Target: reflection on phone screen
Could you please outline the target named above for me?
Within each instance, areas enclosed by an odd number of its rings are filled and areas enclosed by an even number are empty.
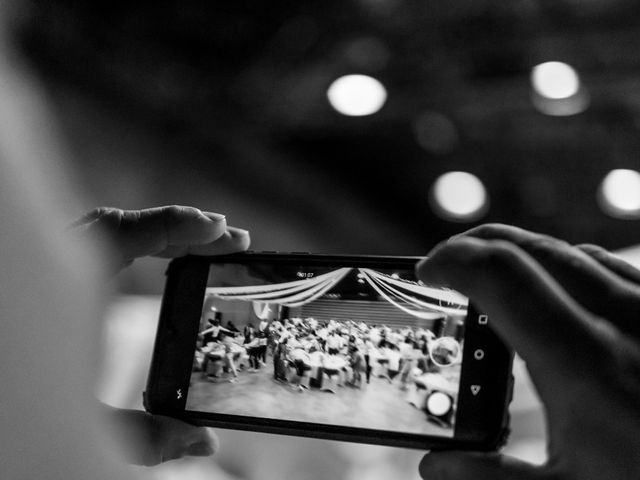
[[[416,280],[413,270],[277,265],[247,265],[224,263],[211,265],[206,289],[186,406],[187,410],[409,433],[453,437],[455,423],[468,299],[454,291],[425,285]]]

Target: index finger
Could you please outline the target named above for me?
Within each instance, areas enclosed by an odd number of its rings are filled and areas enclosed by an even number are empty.
[[[542,267],[518,247],[508,242],[497,240],[488,241],[469,237],[461,237],[440,245],[432,251],[431,256],[417,264],[417,276],[426,283],[445,284],[467,295],[484,311],[490,315],[492,326],[503,339],[514,347],[532,368],[532,374],[538,386],[550,384],[542,376],[566,377],[585,368],[596,368],[596,359],[601,348],[597,333],[589,321],[590,314],[572,299]]]

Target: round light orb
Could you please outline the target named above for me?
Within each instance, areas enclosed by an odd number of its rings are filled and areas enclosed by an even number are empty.
[[[599,202],[602,208],[606,213],[615,218],[632,219],[640,218],[640,172],[629,169],[616,169],[609,172],[605,177],[601,183],[598,196]]]
[[[435,391],[428,397],[426,405],[427,410],[434,416],[443,416],[447,414],[451,409],[452,405],[451,397],[444,393],[439,391]]]
[[[386,101],[387,97],[387,92],[384,86],[376,79],[365,75],[354,74],[344,76],[337,79],[331,84],[327,92],[327,97],[332,107],[341,114],[349,116],[364,116],[373,114],[380,110]]]
[[[432,187],[430,198],[433,209],[438,215],[447,220],[462,222],[474,221],[486,213],[488,206],[488,195],[482,182],[475,175],[461,171],[453,171],[441,175],[435,182]]]
[[[531,80],[534,91],[543,97],[551,99],[565,99],[577,94],[580,88],[580,82],[577,72],[569,65],[562,62],[553,61],[540,64],[532,68]]]

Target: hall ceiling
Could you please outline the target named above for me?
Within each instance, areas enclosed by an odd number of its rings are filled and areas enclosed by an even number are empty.
[[[26,22],[26,44],[34,56],[43,59],[52,75],[71,79],[83,88],[135,108],[139,116],[174,134],[177,142],[228,153],[216,162],[195,161],[191,167],[235,184],[276,208],[291,208],[292,218],[304,228],[314,228],[304,212],[318,212],[329,195],[354,204],[352,215],[367,211],[417,244],[432,244],[469,226],[488,221],[512,223],[579,242],[595,242],[614,249],[639,242],[638,222],[607,217],[596,203],[596,191],[604,175],[613,168],[640,168],[640,2],[618,0],[522,0],[503,2],[484,0],[352,0],[292,2],[164,2],[153,8],[121,2],[99,2],[83,7],[32,2],[39,22]],[[440,219],[428,207],[428,188],[441,173],[461,169],[475,174],[486,184],[491,204],[486,216],[472,224],[457,224]],[[589,97],[589,108],[575,116],[555,117],[538,112],[531,101],[530,73],[533,66],[545,61],[564,61],[576,69]],[[341,117],[327,102],[326,91],[333,79],[352,72],[372,75],[384,84],[390,96],[381,111],[369,117]],[[455,142],[444,152],[427,152],[416,139],[414,124],[423,112],[435,112],[447,118],[455,128]]]

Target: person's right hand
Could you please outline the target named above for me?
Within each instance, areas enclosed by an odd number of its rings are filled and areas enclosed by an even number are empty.
[[[448,479],[505,480],[556,479],[615,480],[640,479],[640,273],[628,264],[598,247],[588,245],[573,247],[559,240],[504,225],[486,225],[471,230],[437,246],[417,267],[418,277],[426,283],[447,285],[467,295],[490,316],[492,328],[524,358],[546,409],[549,437],[547,464],[540,466],[533,466],[497,453],[440,452],[427,454],[421,462],[420,473],[425,480]]]

